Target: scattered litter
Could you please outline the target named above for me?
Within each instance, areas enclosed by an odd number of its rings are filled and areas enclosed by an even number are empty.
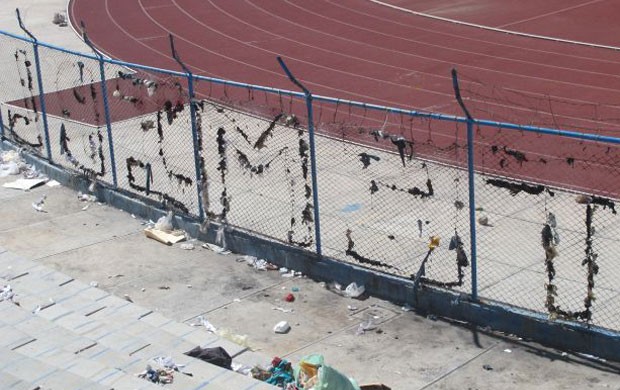
[[[160,218],[159,218],[155,224],[154,228],[161,231],[166,232],[171,232],[173,229],[173,219],[174,215],[173,211],[168,211],[167,215]]]
[[[116,274],[114,275],[108,275],[108,279],[115,278],[123,277],[125,275],[121,274]]]
[[[566,352],[562,352],[561,355],[563,357],[567,357],[568,355],[568,353]]]
[[[186,367],[186,364],[178,364],[169,356],[163,357],[165,356],[160,356],[153,358],[154,363],[155,362],[162,367],[168,369],[170,369],[177,372],[182,372],[180,373],[190,376],[194,376],[191,373],[183,371],[183,368]]]
[[[273,331],[278,334],[284,334],[288,333],[291,329],[291,328],[287,321],[280,321],[274,326]]]
[[[36,314],[41,311],[42,308],[41,305],[37,305],[32,311],[32,314]]]
[[[279,268],[263,259],[259,259],[254,256],[250,256],[246,255],[236,259],[239,261],[244,261],[250,266],[251,266],[257,270],[263,271],[268,270],[276,270]]]
[[[232,359],[228,352],[224,348],[220,347],[210,348],[204,348],[197,346],[184,354],[201,360],[214,365],[231,370]]]
[[[484,366],[483,364],[483,369],[489,371],[493,370],[493,367],[487,364],[485,364]]]
[[[86,211],[89,207],[90,205],[88,204],[84,206],[84,208],[83,206],[81,210],[84,211]]]
[[[179,246],[179,248],[185,250],[194,250],[195,248],[194,244],[190,243],[184,243]]]
[[[296,377],[296,387],[302,389],[322,389],[326,390],[330,389],[347,390],[361,390],[359,385],[352,379],[347,377],[332,367],[326,364],[322,355],[315,354],[303,357],[295,369]]]
[[[207,329],[206,330],[212,333],[216,333],[217,331],[216,327],[212,324],[206,319],[202,316],[200,316],[196,319],[198,322],[190,324],[190,326],[203,326]]]
[[[95,195],[78,192],[77,197],[79,201],[86,202],[93,202],[93,203],[97,201],[97,199]]]
[[[7,301],[9,301],[19,306],[19,303],[14,300],[15,298],[15,294],[12,289],[10,285],[7,285],[3,287],[1,292],[0,293],[0,302]]]
[[[373,330],[377,327],[372,320],[373,319],[367,319],[369,320],[363,322],[359,324],[358,328],[356,331],[356,335],[362,335],[367,331]]]
[[[598,361],[603,362],[603,363],[607,361],[606,359],[602,358],[589,354],[581,353],[577,353],[577,355],[581,356],[581,357],[589,359]]]
[[[123,296],[126,301],[133,303],[133,301],[128,294],[124,294],[124,296]]]
[[[503,352],[508,353],[512,353],[512,350],[510,349],[504,349]]]
[[[235,372],[245,376],[249,376],[251,375],[252,367],[245,365],[241,363],[232,362],[231,365],[231,370]]]
[[[298,287],[292,287],[291,291],[294,292],[299,292],[300,290],[300,288]]]
[[[43,184],[47,182],[47,178],[33,178],[29,179],[21,178],[15,181],[3,184],[4,188],[16,189],[26,191],[30,190]]]
[[[155,370],[149,365],[147,365],[145,371],[136,375],[141,378],[142,378],[154,383],[159,384],[169,384],[173,382],[173,375],[171,370],[165,369],[159,369]]]
[[[206,243],[202,245],[203,248],[211,250],[217,253],[222,255],[226,255],[231,253],[231,251],[227,250],[224,248],[214,244],[208,243]]]
[[[281,267],[279,270],[280,274],[285,274],[289,273],[289,270],[285,267]]]
[[[43,208],[45,203],[46,197],[46,195],[43,195],[37,202],[33,202],[32,205],[33,208],[38,212],[46,212]]]
[[[186,287],[188,288],[192,288],[192,285],[191,284],[187,284]]]
[[[46,183],[46,186],[53,187],[51,188],[60,186],[62,185],[57,181],[55,180],[51,180]]]
[[[358,307],[356,306],[351,305],[347,305],[347,309],[350,311],[354,311],[358,310]]]
[[[91,281],[90,284],[91,287],[98,287],[98,282],[95,281]]]
[[[437,319],[437,316],[433,315],[434,314],[429,314],[427,317],[427,319],[434,321],[438,320]]]
[[[295,300],[295,296],[291,293],[290,293],[288,294],[284,297],[284,300],[287,302],[294,302]]]
[[[292,313],[295,311],[292,309],[287,309],[280,307],[274,307],[271,309],[275,310],[280,311],[284,313]]]
[[[163,290],[170,290],[171,288],[170,286],[164,285],[163,286],[159,286],[158,289]]]
[[[184,240],[186,239],[185,232],[182,230],[178,230],[167,232],[153,228],[147,228],[144,230],[146,237],[147,237],[155,240],[169,246]]]
[[[251,348],[249,344],[249,340],[247,335],[240,335],[232,333],[230,330],[226,329],[219,329],[215,334],[219,336],[235,343],[239,345],[247,348]]]
[[[137,217],[133,214],[131,214],[131,216],[133,219],[137,219]]]
[[[64,12],[57,12],[56,14],[55,12],[52,21],[52,23],[59,26],[60,27],[67,27],[68,23],[67,22],[67,18]]]
[[[345,296],[349,297],[350,298],[357,298],[361,297],[364,293],[366,288],[362,285],[358,286],[355,282],[353,282],[347,286],[344,292]]]
[[[141,288],[141,292],[145,292],[146,290],[146,288]]]
[[[405,312],[409,312],[413,310],[413,309],[409,304],[405,304],[405,305],[401,307],[401,310]]]
[[[488,216],[483,216],[479,218],[478,221],[480,225],[489,227],[493,226],[489,223],[489,219]]]
[[[342,291],[342,287],[339,283],[335,282],[331,282],[331,283],[324,284],[324,287],[330,291],[335,293],[341,296],[345,296],[345,294],[343,290]]]
[[[298,273],[293,270],[291,270],[287,272],[283,273],[281,267],[280,272],[281,276],[287,278],[292,278],[296,276],[300,276],[301,274],[302,273]],[[284,269],[286,269],[285,267]]]
[[[236,298],[232,300],[234,301],[233,302],[237,303],[241,302],[241,299],[237,298]]]

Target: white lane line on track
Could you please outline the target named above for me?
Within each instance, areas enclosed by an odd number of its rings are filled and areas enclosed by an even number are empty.
[[[432,19],[439,20],[456,24],[504,33],[519,36],[539,39],[552,41],[591,47],[607,49],[616,51],[620,51],[620,47],[614,46],[591,43],[564,39],[541,35],[524,33],[500,28],[495,28],[473,23],[465,22],[447,18],[426,14],[402,7],[394,5],[378,0],[366,0],[373,3],[397,10]]]

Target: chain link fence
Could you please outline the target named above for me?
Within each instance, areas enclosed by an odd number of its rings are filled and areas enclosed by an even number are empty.
[[[308,103],[304,94],[201,77],[83,55],[41,44],[38,48],[44,95],[40,91],[33,43],[0,33],[0,106],[4,138],[68,169],[199,220],[205,228],[211,222],[218,223],[217,241],[226,247],[227,226],[238,228],[345,262],[402,278],[415,279],[424,285],[447,289],[543,313],[551,318],[583,322],[618,331],[620,327],[616,256],[620,249],[615,201],[620,195],[617,181],[620,153],[617,143],[562,137],[555,131],[538,131],[476,119],[512,120],[510,106],[533,113],[531,125],[587,130],[595,134],[614,134],[613,107],[582,104],[575,114],[583,118],[576,122],[567,113],[570,103],[489,86],[465,75],[462,92],[475,119],[459,118],[320,97]],[[429,252],[430,237],[440,237],[440,246]],[[473,144],[468,144],[468,128],[472,129]],[[471,228],[478,237],[473,243]]]

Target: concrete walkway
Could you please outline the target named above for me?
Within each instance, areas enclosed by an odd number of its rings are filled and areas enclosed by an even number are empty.
[[[362,301],[347,299],[330,292],[319,283],[303,278],[284,278],[276,271],[258,271],[239,260],[240,254],[219,255],[195,243],[196,249],[189,251],[176,246],[168,247],[146,238],[143,233],[144,222],[110,207],[93,203],[86,209],[73,190],[43,186],[28,192],[0,188],[0,284],[10,283],[22,302],[21,308],[6,302],[1,303],[2,354],[0,388],[33,389],[37,379],[48,380],[46,389],[109,388],[113,380],[115,388],[147,388],[149,384],[131,375],[144,369],[142,364],[163,351],[178,353],[181,349],[205,339],[225,345],[246,364],[267,363],[272,356],[279,356],[295,362],[309,353],[322,353],[329,364],[362,383],[383,383],[394,389],[554,389],[597,388],[620,389],[620,365],[563,353],[505,335],[496,334],[402,310],[398,306],[372,298]],[[66,0],[9,0],[0,12],[0,28],[19,33],[13,15],[14,9],[19,6],[27,24],[40,39],[79,50],[86,51],[69,28],[59,28],[51,23],[53,13],[66,8]],[[181,323],[193,323],[200,314],[217,327],[227,329],[233,334],[247,335],[252,352],[202,331],[201,339],[184,340],[182,336],[158,329],[169,323],[175,329],[193,329]],[[91,329],[84,333],[75,332],[75,312],[83,316],[90,313],[99,325],[114,323],[114,331],[109,337]],[[111,350],[105,362],[85,351],[74,353],[89,345],[80,343],[96,337],[102,338],[103,348]],[[287,320],[293,328],[287,335],[275,335],[272,328],[280,320]],[[161,345],[162,349],[143,349],[138,360],[128,358],[128,354],[149,343]],[[44,194],[48,195],[44,213],[36,212],[30,205]],[[202,384],[179,375],[178,388],[195,388]],[[361,335],[356,334],[360,324],[371,319],[376,328]],[[98,299],[105,299],[108,309],[95,312]],[[50,298],[56,303],[32,316],[31,310],[51,304]],[[291,304],[282,300],[289,292],[297,297]],[[126,307],[125,293],[137,304]],[[53,357],[72,356],[71,362]],[[228,383],[228,389],[246,388]],[[73,279],[64,290],[59,285]],[[1,185],[16,178],[0,179]]]
[[[256,352],[242,353],[238,358],[247,364],[267,364],[272,356],[279,356],[297,363],[304,355],[322,353],[328,363],[362,383],[383,383],[394,389],[504,388],[509,389],[620,388],[620,365],[566,354],[508,336],[495,334],[406,311],[392,304],[371,298],[361,301],[342,297],[326,289],[323,284],[301,277],[283,278],[278,271],[257,271],[236,254],[220,255],[194,242],[195,250],[182,250],[178,244],[169,247],[145,237],[143,221],[103,204],[81,202],[74,191],[61,187],[42,186],[27,192],[0,187],[1,216],[0,233],[2,284],[11,284],[22,304],[21,309],[6,302],[2,303],[4,362],[0,365],[3,375],[16,376],[17,383],[27,377],[35,379],[40,375],[40,362],[24,365],[15,373],[16,346],[34,337],[29,321],[44,321],[35,329],[65,327],[62,337],[52,337],[55,344],[46,350],[68,345],[79,351],[87,339],[96,339],[106,348],[121,348],[115,352],[120,364],[128,365],[124,372],[133,374],[142,370],[141,363],[166,351],[157,348],[142,351],[140,362],[131,362],[126,355],[144,345],[163,343],[177,353],[192,344],[180,336],[148,336],[140,330],[146,320],[155,328],[179,322],[193,323],[200,314],[218,328],[228,329],[232,334],[248,335],[248,346]],[[113,325],[114,335],[102,337],[101,330],[73,331],[85,319],[72,317],[76,314],[94,313],[92,319]],[[274,335],[273,326],[281,320],[289,321],[293,329],[286,335]],[[224,345],[234,354],[244,350],[225,339],[210,339],[215,344]],[[45,213],[35,211],[31,205],[46,194]],[[360,324],[371,319],[376,329],[357,335]],[[138,305],[121,316],[125,295]],[[52,302],[56,304],[32,316],[31,310]],[[7,319],[17,318],[20,314],[33,317],[24,323]],[[296,296],[294,303],[285,302],[284,298],[289,292]],[[50,372],[72,367],[58,363]],[[78,383],[92,377],[72,378],[69,383]],[[89,299],[74,298],[82,289]],[[67,291],[58,287],[72,278]],[[13,180],[15,176],[0,179],[0,185]],[[151,335],[161,335],[157,329],[149,329]],[[98,289],[92,288],[90,282],[97,282]],[[82,364],[92,364],[86,356]],[[100,305],[108,311],[97,311]],[[204,337],[216,337],[205,332]]]

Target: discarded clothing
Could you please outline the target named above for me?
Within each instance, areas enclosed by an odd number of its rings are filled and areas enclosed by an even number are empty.
[[[186,355],[197,358],[206,362],[212,364],[231,370],[232,370],[231,363],[232,363],[232,359],[228,352],[221,347],[209,348],[203,348],[198,346],[184,354]]]

